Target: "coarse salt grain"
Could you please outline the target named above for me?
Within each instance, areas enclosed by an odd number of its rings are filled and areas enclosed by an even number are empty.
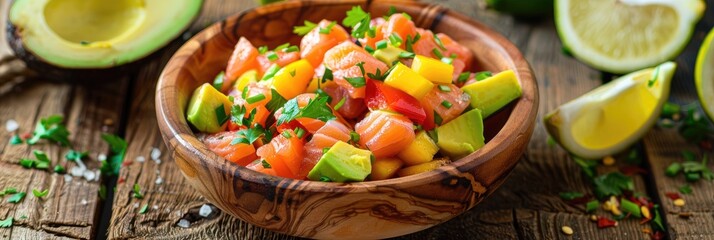
[[[199,215],[205,218],[206,217],[207,217],[212,213],[212,209],[211,206],[207,205],[208,204],[203,204],[199,210]]]
[[[143,156],[139,156],[135,158],[135,161],[138,162],[145,162],[146,158]]]
[[[181,219],[177,224],[178,227],[184,228],[188,228],[190,227],[190,223],[189,221],[185,219]]]
[[[97,160],[100,161],[105,161],[107,158],[108,157],[104,154],[100,154],[97,156]]]
[[[6,121],[6,128],[7,132],[13,132],[19,129],[19,125],[16,120],[10,119]]]
[[[78,166],[75,166],[70,169],[70,174],[75,177],[83,177],[85,169]]]
[[[158,208],[158,205],[153,205],[153,207],[151,207],[155,210],[158,210],[159,206]]]
[[[89,202],[85,199],[82,199],[81,202],[82,205],[87,205],[88,203]]]
[[[155,181],[156,186],[157,185],[161,185],[163,183],[163,179],[159,176],[158,176]]]
[[[158,148],[153,148],[150,154],[151,159],[154,160],[159,160],[159,157],[160,159],[162,153],[161,152]]]
[[[93,181],[96,177],[96,175],[94,171],[89,170],[85,170],[83,174],[84,178],[88,181]]]
[[[72,176],[68,174],[65,174],[64,177],[65,182],[71,182],[72,180]]]

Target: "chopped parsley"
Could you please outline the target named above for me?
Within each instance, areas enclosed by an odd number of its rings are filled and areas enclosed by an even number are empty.
[[[53,115],[46,118],[41,119],[37,124],[32,137],[26,141],[29,145],[33,145],[37,143],[40,139],[45,139],[51,141],[56,142],[64,146],[71,146],[70,142],[68,138],[70,133],[65,126],[61,124],[65,119],[60,115]]]
[[[229,117],[225,110],[225,106],[222,104],[216,108],[215,111],[216,119],[219,126],[222,126],[225,122],[229,120]]]
[[[326,122],[330,120],[335,118],[335,117],[329,105],[327,105],[328,97],[324,96],[317,96],[316,98],[309,101],[307,105],[303,108],[299,108],[298,104],[297,99],[292,99],[286,102],[284,106],[283,111],[279,118],[277,120],[277,125],[282,125],[280,124],[286,123],[296,118],[304,117],[321,120],[321,121]]]
[[[148,204],[144,204],[139,211],[139,214],[145,214],[148,210]]]
[[[13,217],[8,217],[5,219],[0,221],[0,228],[9,228],[13,226]]]
[[[241,143],[246,144],[252,144],[261,137],[265,135],[266,135],[266,131],[261,125],[257,124],[252,128],[248,128],[248,129],[241,130],[236,133],[237,137],[232,140],[230,144],[233,145]]]
[[[112,134],[102,134],[102,139],[109,144],[110,150],[110,155],[107,160],[102,162],[100,169],[101,173],[106,176],[118,175],[126,153],[128,145],[126,141],[120,137]]]
[[[287,101],[283,96],[278,93],[275,89],[271,88],[271,97],[270,101],[266,104],[266,107],[269,111],[274,112],[284,105]]]
[[[364,77],[345,77],[345,80],[349,83],[354,87],[357,88],[362,87],[366,85],[366,81]]]
[[[270,163],[263,159],[262,161],[261,159],[261,163],[263,167],[263,168],[267,169],[271,169],[272,167]]]
[[[689,184],[686,184],[682,186],[678,189],[680,193],[687,195],[692,193],[693,191]]]
[[[140,186],[138,184],[134,184],[133,187],[133,197],[139,199],[143,199],[144,195],[141,192]]]
[[[334,110],[336,111],[340,109],[344,104],[346,100],[346,98],[344,97],[334,106]]]
[[[304,22],[304,26],[296,26],[292,29],[294,33],[300,35],[298,36],[303,36],[307,34],[311,31],[316,27],[317,27],[317,24],[306,20]]]
[[[320,82],[323,83],[325,83],[327,81],[333,80],[334,78],[332,70],[326,67],[323,73],[323,76]]]
[[[33,189],[33,195],[38,198],[44,197],[44,196],[48,195],[49,191],[49,189],[41,190],[42,191],[35,189]]]
[[[10,140],[10,144],[13,145],[18,145],[23,143],[23,140],[18,136],[20,135],[16,134],[12,136]]]
[[[336,25],[336,22],[334,21],[332,21],[328,26],[324,28],[320,28],[319,31],[320,34],[329,34],[334,26]]]
[[[214,79],[213,84],[212,84],[214,88],[220,91],[221,91],[222,87],[224,83],[224,79],[225,73],[224,71],[221,71],[219,74],[218,73]]]
[[[342,23],[344,26],[351,27],[352,31],[351,35],[356,38],[363,38],[368,31],[370,31],[370,24],[371,18],[370,14],[366,12],[359,6],[354,6],[352,9],[346,12],[347,17],[343,19]]]
[[[19,164],[20,165],[25,168],[29,168],[28,169],[35,167],[36,161],[31,159],[20,159]]]
[[[601,175],[594,178],[593,181],[595,187],[594,191],[596,196],[600,199],[603,199],[610,196],[618,196],[624,193],[623,191],[634,191],[634,184],[632,178],[629,177],[618,172],[613,172],[607,174]]]
[[[65,156],[65,159],[71,161],[81,161],[82,159],[87,157],[89,153],[87,151],[83,152],[81,152],[74,150],[69,150]]]
[[[257,108],[252,109],[251,112],[247,112],[247,110],[245,106],[241,105],[233,105],[231,109],[231,121],[236,124],[240,126],[248,126],[252,123],[256,113],[257,113]]]
[[[252,104],[260,101],[266,99],[266,97],[263,93],[259,94],[254,96],[252,96],[246,99],[246,101],[248,104]]]
[[[22,201],[26,195],[26,193],[24,192],[17,192],[9,198],[8,198],[7,202],[10,203],[18,203]]]

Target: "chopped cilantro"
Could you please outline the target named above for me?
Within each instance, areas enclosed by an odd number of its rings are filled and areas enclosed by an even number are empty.
[[[219,74],[218,73],[214,79],[213,84],[212,84],[214,88],[220,91],[221,91],[224,81],[225,72],[223,71],[222,70]]]
[[[25,168],[29,168],[28,169],[35,167],[36,163],[36,161],[31,159],[20,159],[19,164],[20,165]]]
[[[8,198],[7,202],[10,203],[18,203],[22,201],[26,195],[26,193],[24,192],[17,192],[9,198]]]
[[[70,133],[65,126],[61,124],[65,118],[59,115],[53,115],[46,118],[41,119],[37,124],[32,137],[26,141],[29,145],[33,145],[37,143],[40,139],[45,139],[51,141],[56,142],[64,146],[70,146],[71,144],[68,138]]]
[[[270,101],[266,104],[266,107],[269,111],[274,112],[281,107],[288,101],[274,89],[271,88],[271,97]]]
[[[9,228],[13,226],[13,217],[8,217],[5,219],[0,221],[0,228]]]
[[[40,150],[33,150],[33,153],[38,161],[47,162],[51,162],[50,160],[44,152]]]
[[[352,36],[356,38],[363,38],[366,32],[370,31],[370,24],[371,18],[370,14],[366,12],[359,6],[355,6],[346,13],[346,18],[342,22],[343,25],[352,28]]]
[[[303,36],[307,34],[311,31],[316,27],[317,27],[317,24],[306,20],[304,22],[304,26],[296,26],[293,28],[293,32],[298,35]]]
[[[346,98],[344,97],[334,106],[334,110],[336,110],[336,111],[340,109],[344,104],[346,100]]]
[[[230,118],[232,122],[240,126],[248,126],[252,123],[256,113],[257,113],[257,108],[255,108],[249,113],[245,112],[247,111],[245,107],[246,106],[238,105],[233,105],[231,109],[231,116]]]
[[[133,187],[133,197],[139,199],[143,199],[144,195],[141,193],[140,186],[138,184],[134,184]]]
[[[365,62],[360,62],[354,65],[358,66],[361,72],[362,76],[366,75],[365,74],[365,71],[364,66]]]
[[[216,119],[219,126],[223,125],[225,122],[229,120],[229,117],[225,110],[225,108],[223,104],[222,104],[216,108],[215,111]]]
[[[297,99],[292,99],[286,102],[281,116],[277,119],[277,124],[280,125],[287,122],[299,117],[305,117],[320,120],[324,122],[335,118],[331,108],[327,105],[328,97],[322,96],[318,96],[314,99],[310,100],[306,106],[302,109],[298,107]]]
[[[322,83],[325,83],[326,81],[333,80],[334,78],[332,70],[326,67],[323,73],[323,76],[321,80]]]
[[[48,195],[49,191],[49,189],[42,190],[42,191],[35,189],[33,189],[33,195],[38,198],[44,197],[44,196]]]
[[[13,145],[18,145],[23,143],[23,140],[18,136],[20,135],[16,134],[12,136],[10,140],[10,144]]]
[[[332,21],[328,26],[324,28],[320,28],[319,31],[320,34],[329,34],[334,26],[336,25],[336,22],[334,21]]]
[[[345,77],[345,80],[349,83],[354,87],[357,88],[362,87],[366,85],[366,81],[364,77]]]
[[[594,178],[593,181],[595,188],[594,190],[595,194],[599,199],[603,199],[610,196],[616,196],[620,195],[625,191],[630,191],[634,190],[634,184],[631,178],[618,172],[614,172],[602,175],[601,175]]]
[[[256,124],[257,125],[252,128],[248,128],[248,129],[241,130],[236,133],[237,137],[232,140],[230,144],[233,145],[240,143],[248,144],[252,144],[262,136],[266,134],[266,130],[260,125]]]
[[[271,169],[272,167],[270,163],[263,159],[262,161],[261,159],[261,163],[263,167],[263,168],[267,169]]]
[[[148,204],[144,204],[141,208],[140,207],[139,214],[145,214],[148,210]]]
[[[71,161],[79,161],[88,156],[88,152],[87,151],[83,152],[81,152],[74,150],[69,150],[65,156],[65,159]]]
[[[692,189],[689,184],[686,184],[682,186],[678,189],[680,193],[687,195],[692,193],[693,192]]]
[[[115,135],[111,134],[102,134],[102,139],[109,144],[110,150],[110,155],[106,161],[103,161],[100,170],[102,174],[106,176],[110,176],[119,174],[120,169],[126,153],[128,144],[124,139]]]

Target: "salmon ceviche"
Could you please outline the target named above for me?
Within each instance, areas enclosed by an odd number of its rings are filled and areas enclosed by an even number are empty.
[[[303,26],[294,26],[294,33],[302,36],[300,43],[286,43],[279,46],[256,46],[244,37],[239,39],[225,68],[214,80],[195,89],[186,111],[186,118],[206,147],[231,162],[265,174],[294,179],[333,182],[351,182],[388,179],[430,171],[475,152],[485,144],[483,120],[521,96],[521,87],[513,70],[474,72],[474,56],[469,49],[447,35],[416,27],[410,15],[398,12],[392,7],[385,16],[374,16],[355,5],[342,20],[305,21]]]

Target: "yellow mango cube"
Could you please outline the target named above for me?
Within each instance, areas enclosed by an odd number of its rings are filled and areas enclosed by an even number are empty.
[[[250,83],[254,83],[258,81],[257,76],[257,71],[255,70],[249,70],[241,75],[236,81],[234,85],[235,90],[239,91],[237,92],[242,92],[245,87]]]
[[[188,122],[201,132],[208,133],[214,133],[224,131],[227,125],[228,120],[230,116],[230,111],[232,104],[228,97],[216,89],[209,83],[205,83],[195,90],[190,100],[187,110],[187,118]]]
[[[304,92],[308,86],[314,74],[313,66],[305,59],[303,59],[289,64],[278,71],[273,78],[272,85],[277,92],[286,99],[291,99]]]
[[[396,175],[396,172],[402,167],[403,163],[400,159],[394,158],[385,158],[381,159],[376,159],[372,165],[372,168],[370,176],[370,180],[382,180],[391,178]]]
[[[438,168],[445,165],[449,164],[451,162],[448,160],[445,159],[441,160],[437,160],[424,163],[412,166],[407,167],[402,169],[397,172],[398,176],[402,177],[421,173],[430,171]]]
[[[425,131],[420,131],[410,145],[399,153],[398,156],[406,165],[410,166],[432,161],[435,154],[439,151],[439,147],[437,145],[428,135]]]
[[[397,64],[391,72],[386,78],[384,82],[388,85],[395,88],[399,89],[409,94],[417,99],[421,99],[432,89],[434,85],[430,81],[423,77],[419,74],[408,67],[401,63],[397,63]]]
[[[414,59],[412,63],[411,68],[416,72],[430,81],[436,84],[448,84],[452,83],[452,77],[454,70],[453,65],[445,63],[439,60],[428,57],[427,56],[417,55]]]

